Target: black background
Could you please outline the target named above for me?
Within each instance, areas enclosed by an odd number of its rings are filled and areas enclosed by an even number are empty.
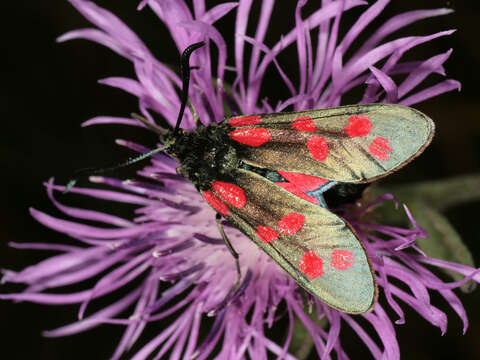
[[[52,176],[63,183],[75,169],[87,166],[100,166],[124,159],[130,153],[112,143],[117,138],[133,139],[153,146],[155,137],[144,132],[135,132],[128,128],[100,126],[91,128],[80,128],[80,123],[96,115],[127,116],[138,109],[135,98],[118,90],[100,85],[96,81],[107,76],[134,76],[129,62],[101,46],[85,41],[74,41],[58,45],[54,39],[69,30],[89,26],[67,1],[18,1],[2,3],[2,92],[0,97],[2,116],[1,166],[3,198],[7,200],[1,211],[0,267],[18,270],[43,258],[46,253],[11,249],[6,244],[11,241],[26,242],[68,241],[65,237],[41,226],[28,215],[29,206],[56,215],[41,184]],[[455,14],[427,20],[410,26],[400,35],[423,35],[454,28],[458,30],[455,34],[426,44],[408,54],[413,59],[424,59],[453,48],[454,52],[445,65],[448,76],[462,82],[462,91],[448,93],[415,106],[435,119],[437,126],[436,138],[423,156],[387,180],[396,182],[444,178],[478,171],[480,160],[480,131],[479,110],[480,50],[478,39],[480,3],[475,1],[394,1],[374,24],[381,24],[386,17],[407,10],[427,8],[450,7],[456,10]],[[121,326],[103,326],[83,334],[64,338],[50,339],[41,337],[40,330],[51,329],[75,320],[77,307],[71,306],[47,306],[24,303],[0,302],[1,357],[7,359],[62,359],[109,358],[122,332]],[[404,359],[472,359],[480,357],[480,328],[480,290],[473,294],[460,294],[470,318],[470,328],[465,336],[461,336],[461,321],[449,310],[448,335],[441,337],[440,332],[413,312],[407,312],[407,323],[396,328]],[[136,11],[137,1],[103,1],[96,3],[113,11],[142,38],[159,60],[177,66],[178,56],[163,26],[150,10]],[[449,209],[447,214],[472,251],[478,264],[480,260],[478,221],[479,201]],[[294,1],[281,4],[275,15],[269,40],[273,41],[292,26]],[[347,333],[345,338],[352,359],[362,358],[366,354],[355,335]],[[94,203],[86,199],[72,197],[69,204],[108,210],[111,204]],[[262,94],[273,100],[288,96],[274,83],[269,83]],[[225,29],[227,43],[232,46],[231,18],[218,24]],[[294,56],[280,59],[285,68],[297,69]],[[151,339],[161,325],[151,326],[143,339]],[[134,208],[115,206],[117,213],[127,216]],[[443,299],[433,296],[435,304],[442,309],[448,309]],[[353,13],[351,18],[346,17],[342,24],[344,31],[357,13]],[[16,286],[4,285],[1,292],[20,290]],[[131,176],[134,170],[128,169],[117,176]],[[311,8],[319,2],[311,0]]]

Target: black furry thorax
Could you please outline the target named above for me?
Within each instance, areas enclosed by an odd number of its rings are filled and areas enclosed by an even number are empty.
[[[205,190],[209,188],[211,183],[216,180],[228,180],[232,175],[233,170],[239,168],[241,162],[238,157],[237,150],[228,134],[228,130],[223,124],[212,124],[208,126],[202,126],[190,131],[181,131],[177,134],[169,133],[165,139],[165,150],[176,158],[180,163],[180,167],[176,170],[188,179],[200,190]]]

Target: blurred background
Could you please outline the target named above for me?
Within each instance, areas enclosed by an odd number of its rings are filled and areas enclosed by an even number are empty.
[[[54,40],[66,31],[90,26],[66,0],[34,1],[18,0],[2,2],[3,28],[1,67],[2,83],[0,99],[3,119],[1,149],[2,189],[6,203],[1,209],[0,268],[19,270],[48,256],[46,252],[12,249],[7,246],[8,242],[63,242],[66,237],[41,226],[30,217],[28,209],[32,207],[53,214],[58,214],[49,201],[41,183],[53,176],[61,183],[65,183],[74,170],[88,166],[100,166],[124,160],[130,153],[114,144],[115,138],[125,138],[153,146],[156,136],[119,126],[80,128],[81,122],[97,115],[127,116],[138,109],[136,98],[115,89],[98,84],[96,80],[111,76],[134,76],[131,64],[107,49],[86,41],[73,41],[58,45]],[[380,24],[391,16],[408,10],[447,7],[456,11],[450,15],[421,21],[397,33],[401,35],[425,35],[448,29],[458,29],[455,34],[425,44],[408,53],[407,58],[425,59],[453,48],[454,52],[445,65],[448,77],[462,82],[462,91],[447,93],[415,106],[436,120],[437,132],[434,141],[420,158],[385,181],[392,183],[440,179],[478,172],[480,161],[480,123],[479,118],[480,50],[478,38],[480,1],[417,0],[413,1],[393,1],[374,24]],[[105,359],[111,354],[122,333],[122,327],[106,325],[76,336],[52,339],[42,337],[40,332],[74,321],[77,315],[77,306],[51,307],[26,303],[16,304],[2,301],[0,307],[1,357],[5,359]],[[434,297],[433,301],[441,310],[448,309],[449,322],[447,335],[441,337],[440,332],[413,312],[407,312],[405,325],[396,327],[403,359],[480,359],[480,293],[480,289],[470,295],[459,293],[470,317],[470,328],[463,337],[461,321],[441,298]],[[99,1],[95,2],[111,10],[133,29],[161,61],[178,67],[178,53],[161,23],[148,8],[140,12],[135,11],[138,1]],[[472,252],[477,266],[480,262],[480,240],[478,222],[480,204],[478,200],[449,209],[446,214]],[[273,41],[293,25],[294,1],[278,9],[268,37]],[[344,340],[354,360],[366,356],[356,336],[347,332]],[[273,82],[264,87],[263,95],[273,99],[282,99],[288,95]],[[88,199],[74,198],[69,204],[106,210],[112,205],[104,202],[93,203]],[[220,23],[227,40],[233,38],[231,17]],[[296,69],[296,57],[283,56],[280,60],[284,69]],[[358,14],[354,12],[342,20],[344,32]],[[128,169],[118,172],[118,177],[131,177],[136,169]],[[158,329],[151,325],[143,340],[151,339]],[[118,207],[117,211],[127,217],[134,208]],[[3,285],[0,292],[14,291],[22,288]],[[310,0],[305,12],[317,5],[318,0]],[[352,93],[352,99],[345,98],[344,104],[359,99]],[[431,83],[440,79],[433,77]]]

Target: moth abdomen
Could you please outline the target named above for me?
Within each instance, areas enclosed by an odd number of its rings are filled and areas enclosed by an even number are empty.
[[[280,174],[277,171],[269,169],[257,167],[246,163],[241,162],[240,167],[241,168],[245,170],[251,171],[275,183],[280,182],[286,182],[287,180]]]
[[[338,183],[335,187],[325,192],[324,195],[325,201],[329,208],[335,208],[349,203],[353,203],[361,199],[364,191],[370,184],[368,183],[362,183],[358,184],[354,183]]]

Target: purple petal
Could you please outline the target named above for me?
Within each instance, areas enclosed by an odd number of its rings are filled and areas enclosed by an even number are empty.
[[[97,81],[101,84],[107,85],[118,88],[127,92],[137,97],[142,98],[146,96],[144,89],[141,84],[137,81],[132,79],[120,77],[111,77],[107,78]]]
[[[145,309],[145,312],[150,314],[158,310],[176,296],[182,293],[192,285],[192,281],[188,279],[183,279],[177,282],[177,283],[167,290],[163,292],[161,298],[157,300],[154,304]]]
[[[8,245],[13,248],[20,249],[26,249],[45,250],[54,251],[69,252],[83,250],[83,248],[76,246],[59,244],[37,243],[23,243],[9,242]]]
[[[297,93],[302,94],[305,92],[307,83],[307,75],[306,71],[305,64],[307,64],[307,50],[305,34],[306,30],[305,25],[301,17],[301,10],[307,1],[303,0],[297,2],[295,13],[295,20],[296,40],[297,52],[299,67],[300,82]]]
[[[386,299],[390,307],[395,311],[399,318],[394,322],[399,325],[406,323],[405,322],[405,318],[404,313],[402,309],[395,299],[393,298],[390,287],[390,283],[388,281],[386,272],[383,266],[379,266],[376,270],[380,277],[382,286],[385,294]]]
[[[444,260],[427,257],[420,256],[416,255],[411,255],[415,261],[421,262],[443,268],[452,270],[467,276],[477,269],[475,269],[469,266],[455,263]],[[480,275],[475,275],[473,279],[477,282],[480,282]]]
[[[185,297],[181,300],[180,300],[169,308],[159,313],[153,315],[149,315],[148,308],[144,309],[142,317],[143,316],[147,321],[152,322],[157,321],[165,318],[173,314],[189,304],[199,296],[200,291],[198,291],[199,287],[197,287]],[[205,313],[202,305],[202,313]]]
[[[73,187],[68,193],[73,193],[85,195],[96,198],[100,199],[139,205],[145,205],[154,204],[156,200],[147,199],[143,197],[126,194],[117,191],[97,190],[99,189],[85,188]],[[65,190],[65,186],[52,185],[52,189],[63,192]]]
[[[238,6],[238,3],[234,2],[228,2],[230,3],[225,3],[214,6],[201,16],[201,21],[206,22],[204,23],[212,24],[216,22],[218,20],[222,18],[227,14],[233,9]]]
[[[382,359],[382,353],[380,349],[373,339],[369,336],[367,332],[354,320],[352,316],[348,315],[349,314],[340,313],[340,317],[349,325],[367,347],[372,355],[373,359]]]
[[[326,311],[325,314],[329,320],[330,326],[328,333],[327,343],[323,354],[320,358],[325,358],[329,356],[335,344],[339,341],[339,337],[341,328],[340,323],[340,313],[334,310],[332,311]]]
[[[389,35],[401,28],[402,28],[412,23],[426,18],[445,15],[454,11],[452,9],[442,8],[441,9],[425,10],[417,10],[403,13],[395,16],[386,21],[363,45],[358,51],[356,56],[360,57],[378,44]]]
[[[396,103],[398,99],[398,90],[396,85],[392,79],[390,77],[380,70],[379,70],[373,66],[370,66],[370,70],[383,88],[386,92],[386,102],[389,103]]]
[[[148,4],[157,15],[165,24],[169,30],[171,36],[177,45],[178,49],[182,50],[187,46],[198,41],[199,40],[192,37],[192,34],[184,29],[177,27],[179,23],[193,20],[193,18],[188,7],[183,0],[165,0],[161,1],[150,1]]]
[[[91,300],[102,294],[112,291],[119,287],[120,284],[127,284],[145,271],[150,266],[152,261],[153,261],[151,253],[148,251],[134,257],[124,264],[100,278],[92,289],[88,297],[83,300],[78,313],[78,318],[82,319],[86,310],[87,306]]]
[[[66,206],[61,204],[54,198],[53,193],[54,188],[53,182],[53,178],[51,178],[48,183],[43,184],[46,186],[49,198],[52,202],[59,210],[65,214],[75,218],[80,219],[88,220],[112,225],[122,227],[131,227],[133,223],[125,219],[115,216],[96,211],[91,210],[87,210],[76,208]]]
[[[194,312],[193,318],[192,325],[187,346],[185,352],[184,358],[191,359],[195,350],[195,347],[197,343],[201,323],[202,311],[203,310],[201,304],[198,304],[195,309],[195,314]]]
[[[381,340],[384,346],[384,351],[381,358],[395,360],[400,359],[400,351],[395,332],[390,320],[378,302],[375,306],[374,311],[362,316],[369,321],[376,330],[377,328],[377,333]]]
[[[130,149],[135,151],[139,153],[146,153],[152,150],[151,148],[148,148],[140,144],[131,141],[120,139],[116,139],[115,142],[116,144]],[[161,154],[155,154],[152,158],[161,156]]]
[[[116,302],[108,306],[84,319],[68,325],[52,330],[42,332],[42,335],[49,337],[53,337],[66,336],[82,332],[98,326],[102,324],[102,319],[109,318],[117,315],[126,309],[137,300],[143,287],[139,287]]]
[[[68,32],[61,36],[57,38],[57,42],[61,43],[67,41],[75,39],[84,39],[92,41],[100,44],[110,49],[120,55],[129,59],[130,55],[114,38],[96,29],[81,29]]]
[[[360,58],[352,58],[343,68],[341,73],[336,80],[334,86],[331,91],[330,97],[331,101],[338,98],[338,96],[342,91],[342,87],[347,83],[364,72],[368,68],[389,55],[395,53],[394,62],[406,51],[411,48],[439,37],[452,34],[454,30],[439,32],[428,36],[408,37],[397,39],[381,45],[370,51]]]
[[[340,14],[342,9],[345,11],[357,6],[366,4],[366,2],[361,0],[346,0],[342,1],[335,1],[327,4],[315,12],[303,21],[308,25],[308,31],[331,19]],[[296,39],[296,30],[294,29],[282,37],[280,42],[279,42],[271,49],[272,53],[277,54],[294,42]],[[257,70],[256,74],[258,85],[260,83],[271,60],[269,59],[263,59]],[[250,101],[256,100],[258,96],[259,85],[254,88],[250,87],[249,91],[251,100]],[[323,86],[322,83],[327,80],[325,79],[319,81],[319,85],[317,86],[315,95],[317,98]],[[324,77],[326,73],[324,69],[329,67],[331,65],[324,65],[322,73]],[[331,54],[327,53],[326,56],[327,59],[331,58]],[[334,46],[331,41],[332,37],[329,41],[330,46]]]
[[[117,124],[135,126],[146,128],[147,128],[146,125],[145,125],[137,120],[132,119],[128,118],[117,117],[105,116],[99,116],[92,118],[82,123],[82,127],[85,127],[93,125],[104,124]]]
[[[14,282],[22,282],[35,284],[37,281],[54,276],[59,273],[70,271],[75,268],[89,262],[101,259],[110,251],[108,248],[90,248],[82,250],[54,256],[46,259],[35,265],[30,266],[17,273],[11,273],[4,277],[3,281]]]
[[[112,239],[126,237],[131,237],[143,234],[152,231],[162,229],[163,226],[158,224],[146,224],[128,228],[120,229],[107,229],[85,225],[74,222],[59,219],[46,214],[32,208],[30,210],[31,215],[39,222],[48,227],[57,231],[75,236],[95,237],[101,239]]]
[[[346,52],[352,43],[360,34],[365,28],[369,24],[381,13],[390,0],[378,0],[371,6],[365,11],[362,14],[358,19],[351,27],[348,33],[347,33],[338,47],[341,49],[342,53]]]
[[[113,14],[89,1],[83,0],[69,0],[72,5],[86,18],[91,22],[106,32],[120,41],[123,46],[133,53],[136,51],[147,52],[148,51],[142,41],[117,17]]]
[[[459,81],[448,79],[440,83],[427,88],[412,95],[406,98],[399,102],[400,105],[410,106],[426,100],[446,92],[454,90],[461,91],[461,85]]]
[[[173,322],[170,326],[162,330],[159,335],[158,335],[152,340],[140,349],[131,359],[134,360],[141,360],[145,359],[162,343],[167,339],[168,339],[178,326],[178,320]]]
[[[407,77],[402,83],[399,87],[399,96],[402,97],[405,95],[419,84],[430,74],[437,71],[438,69],[442,68],[442,64],[448,59],[453,50],[451,49],[443,54],[438,55],[431,58],[422,63],[417,69],[411,71]]]
[[[80,268],[69,268],[63,273],[58,269],[57,273],[50,278],[38,280],[35,285],[28,288],[28,291],[35,292],[43,291],[48,288],[52,288],[57,287],[79,283],[80,282],[92,278],[114,265],[122,261],[128,253],[126,252],[119,251],[100,260],[95,261],[91,264],[88,262],[84,262]]]
[[[262,44],[265,38],[266,33],[269,25],[274,4],[274,0],[265,0],[261,2],[262,5],[260,15],[256,29],[255,35],[254,39],[256,44]],[[261,50],[258,46],[254,46],[252,50],[252,54],[250,59],[249,68],[248,78],[253,79],[256,74],[256,70],[260,58]]]
[[[402,290],[395,286],[391,285],[391,290],[393,294],[404,302],[420,314],[423,317],[433,325],[439,327],[443,335],[445,333],[447,324],[447,318],[444,312],[441,311],[435,307],[430,305],[431,306],[426,307],[424,303],[416,301],[418,300]]]
[[[148,321],[141,315],[136,315],[141,317],[143,320],[133,324],[129,325],[120,343],[115,352],[120,355],[123,351],[121,349],[123,339],[127,350],[130,349],[136,342],[142,333]],[[142,314],[145,308],[152,304],[155,300],[157,295],[159,286],[159,282],[155,281],[148,281],[139,300],[136,305],[134,312],[134,314]],[[115,358],[115,355],[112,357]]]
[[[244,38],[245,42],[247,42],[252,43],[255,47],[260,49],[264,52],[266,53],[265,59],[269,59],[269,61],[272,61],[276,67],[279,74],[292,95],[296,94],[296,91],[291,81],[287,76],[280,66],[280,65],[275,58],[276,54],[271,50],[266,47],[266,46],[262,44],[256,43],[255,39],[253,39],[247,36],[242,37]]]

